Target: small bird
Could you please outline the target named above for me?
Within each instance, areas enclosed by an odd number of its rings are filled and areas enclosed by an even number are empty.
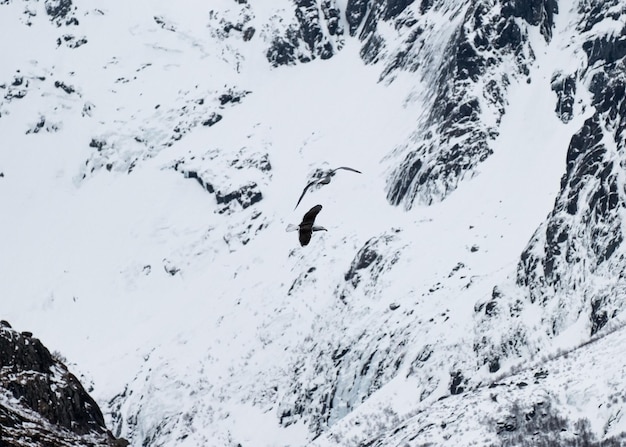
[[[314,179],[306,185],[294,209],[298,206],[301,201],[306,193],[311,187],[325,185],[330,183],[332,178],[338,170],[346,170],[361,174],[361,171],[348,167],[343,166],[330,170],[319,170],[313,175]]]
[[[298,225],[289,224],[286,229],[287,232],[299,230],[299,241],[302,247],[308,245],[310,241],[312,236],[312,232],[317,231],[327,231],[327,229],[321,226],[314,225],[314,222],[317,215],[322,209],[322,205],[318,204],[309,210],[304,216],[301,223]]]

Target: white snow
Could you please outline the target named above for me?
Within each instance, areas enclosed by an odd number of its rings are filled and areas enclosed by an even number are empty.
[[[193,1],[75,2],[80,25],[68,30],[89,42],[78,48],[56,47],[56,38],[67,31],[50,23],[40,3],[31,27],[22,23],[23,1],[0,6],[0,28],[11,30],[12,39],[0,41],[0,83],[10,83],[18,70],[30,82],[26,97],[0,103],[0,210],[0,298],[4,316],[15,328],[32,331],[51,350],[61,351],[84,382],[93,385],[93,395],[113,425],[122,412],[121,436],[131,436],[134,446],[151,437],[155,445],[309,445],[310,434],[302,422],[281,427],[278,409],[296,363],[307,356],[311,341],[353,340],[367,329],[383,333],[404,327],[414,344],[406,348],[413,355],[429,343],[456,359],[470,355],[474,334],[474,304],[488,297],[495,285],[512,288],[520,252],[554,205],[569,139],[592,110],[588,109],[564,126],[554,113],[555,95],[550,90],[551,76],[569,60],[557,38],[547,47],[535,36],[536,61],[527,83],[512,85],[493,155],[479,167],[480,175],[465,182],[445,202],[407,212],[389,205],[385,198],[386,157],[411,134],[421,114],[422,96],[412,96],[420,82],[402,74],[386,85],[379,82],[381,66],[362,64],[357,41],[348,38],[344,48],[330,60],[273,69],[264,58],[266,45],[261,28],[291,7],[288,1],[272,7]],[[357,439],[389,427],[412,414],[427,385],[400,372],[349,416],[335,421],[334,432]],[[358,288],[345,306],[336,295],[355,255],[367,240],[399,228],[387,250],[401,255],[366,292]],[[215,196],[171,167],[181,159],[234,186],[255,180],[264,199],[246,210],[219,214]],[[283,230],[318,202],[324,206],[316,222],[330,230],[314,234],[310,246],[300,248],[295,234]],[[218,18],[250,13],[258,34],[248,43],[236,35],[220,40]],[[339,172],[329,185],[308,194],[295,211],[296,201],[314,169],[350,166],[364,173]],[[228,164],[238,154],[267,154],[273,169],[266,174],[254,169],[237,170]],[[166,145],[180,120],[204,119],[212,110],[223,114],[223,120],[211,127],[194,124],[181,139]],[[426,406],[448,392],[448,380],[455,365],[443,359]],[[591,411],[586,388],[567,394],[569,405],[588,415]],[[239,103],[220,108],[215,98],[230,88],[250,92]],[[58,124],[59,131],[25,134],[41,117]],[[262,230],[249,232],[249,243],[238,242],[257,209]],[[103,155],[88,145],[92,138],[103,138],[114,147]],[[79,94],[67,94],[53,85],[56,79],[76,86]],[[570,26],[566,14],[556,28],[566,36]],[[375,419],[380,426],[365,428],[353,421]],[[86,103],[94,104],[92,116],[81,114]],[[153,18],[161,17],[174,31],[161,27]],[[528,325],[540,318],[528,309]],[[345,399],[358,402],[357,387]],[[392,302],[401,305],[394,316],[388,308]],[[123,168],[107,171],[107,161]],[[624,422],[610,428],[620,433]],[[328,436],[319,445],[333,445]],[[450,273],[461,262],[460,274]],[[302,282],[288,293],[297,278]]]

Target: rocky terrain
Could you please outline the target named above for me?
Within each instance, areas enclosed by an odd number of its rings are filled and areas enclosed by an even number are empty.
[[[0,382],[1,386],[0,403],[0,440],[3,446],[99,446],[122,447],[129,444],[124,440],[115,438],[106,428],[103,415],[97,404],[84,389],[78,379],[71,373],[60,359],[49,352],[43,344],[29,332],[18,332],[12,329],[9,323],[3,320],[0,324]]]

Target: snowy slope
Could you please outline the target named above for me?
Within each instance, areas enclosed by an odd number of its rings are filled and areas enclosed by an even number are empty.
[[[621,310],[620,284],[610,289],[605,323],[591,332],[589,319],[576,319],[566,312],[569,280],[547,281],[530,266],[543,265],[551,221],[560,221],[558,200],[568,193],[561,178],[577,168],[570,139],[601,110],[603,86],[594,94],[593,51],[585,42],[620,37],[620,4],[555,10],[554,2],[480,2],[471,5],[456,2],[278,1],[269,6],[222,0],[207,5],[196,1],[87,2],[14,0],[0,3],[0,28],[10,30],[13,39],[0,42],[0,109],[1,299],[3,314],[16,327],[31,330],[68,358],[106,414],[108,427],[135,445],[308,445],[316,437],[321,445],[399,445],[440,414],[442,419],[478,405],[486,416],[460,418],[455,424],[459,439],[497,439],[500,406],[491,403],[484,385],[507,377],[524,405],[538,404],[510,371],[535,358],[531,375],[543,368],[538,352],[550,357],[608,332],[607,322]],[[613,395],[592,386],[584,400],[562,397],[597,346],[618,356],[621,330],[566,357],[557,357],[571,373],[544,380],[553,410],[572,423],[591,416],[585,402],[603,403]],[[324,206],[316,221],[328,228],[303,249],[285,228],[318,202]],[[590,433],[598,439],[621,436],[620,402],[592,421]],[[338,172],[329,185],[308,193],[294,211],[303,187],[318,170],[350,165],[363,173]],[[594,292],[600,280],[613,284],[615,268],[578,272],[575,278]],[[616,129],[612,160],[621,160],[623,118],[615,118],[602,129]],[[607,75],[619,89],[620,47],[617,43]],[[623,102],[606,100],[606,116],[623,117]],[[566,233],[602,227],[582,216]],[[622,382],[618,364],[605,382],[617,388]],[[563,272],[576,272],[569,257],[555,261]],[[445,443],[444,433],[410,441]],[[422,182],[412,168],[418,160],[427,173]],[[606,234],[623,224],[618,210]],[[614,163],[617,186],[623,192],[619,162]],[[577,72],[575,95],[565,80]],[[613,264],[623,266],[620,241]],[[579,188],[580,176],[571,174],[571,189]],[[555,318],[564,322],[558,331],[549,331]],[[470,37],[477,55],[466,58]],[[581,182],[593,189],[593,173]],[[582,301],[585,305],[598,300],[587,293]],[[594,23],[610,9],[612,18]],[[460,107],[459,97],[467,99],[470,109]]]
[[[618,446],[624,443],[624,424],[622,412],[624,402],[623,385],[623,322],[588,344],[550,356],[541,356],[519,365],[513,373],[495,376],[467,393],[449,396],[436,402],[418,405],[406,401],[404,394],[406,384],[389,383],[389,397],[404,405],[401,411],[395,412],[376,396],[359,411],[347,417],[328,434],[313,444],[318,446],[335,445],[401,446],[410,445],[501,445],[505,446],[570,445],[593,445]]]

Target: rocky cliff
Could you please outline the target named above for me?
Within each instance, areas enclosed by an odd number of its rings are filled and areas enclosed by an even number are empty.
[[[122,439],[117,439],[106,429],[104,419],[99,407],[84,389],[79,381],[58,358],[52,355],[41,342],[29,332],[16,332],[6,321],[2,321],[0,329],[0,440],[3,446],[98,446],[121,447],[128,444]]]

